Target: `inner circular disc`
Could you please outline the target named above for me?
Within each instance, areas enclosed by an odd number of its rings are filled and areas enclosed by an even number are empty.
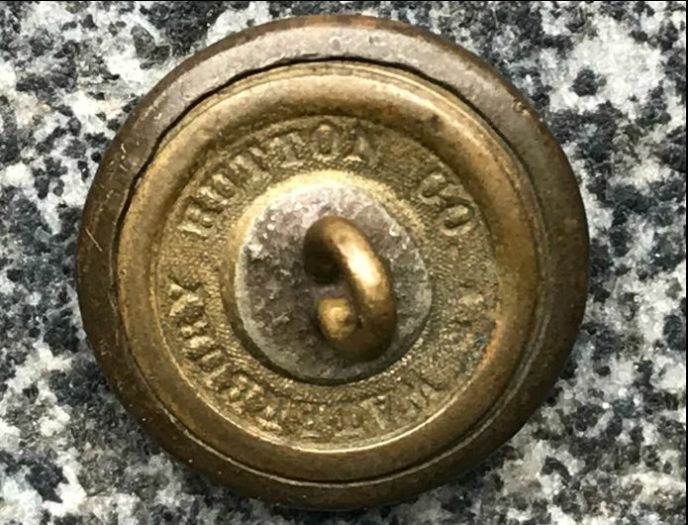
[[[342,174],[324,172],[299,179],[298,184],[290,183],[291,189],[277,188],[258,200],[247,212],[232,235],[231,244],[235,252],[234,279],[224,295],[238,329],[248,340],[248,346],[265,364],[304,381],[327,383],[351,381],[370,375],[386,367],[404,354],[418,337],[430,312],[432,296],[428,272],[417,246],[406,231],[380,203],[364,189],[350,183],[357,177],[346,173],[347,184],[340,181]],[[316,323],[316,305],[324,296],[352,298],[344,281],[327,284],[317,282],[305,272],[302,248],[305,233],[317,219],[332,215],[350,219],[365,234],[390,273],[397,306],[397,329],[391,344],[381,356],[369,362],[353,362],[343,359],[321,334]]]
[[[137,364],[163,404],[207,447],[253,469],[292,480],[333,483],[350,482],[390,475],[436,457],[471,430],[502,394],[527,350],[539,288],[537,233],[529,210],[530,194],[518,160],[482,120],[451,93],[398,69],[358,63],[323,62],[278,68],[247,77],[199,103],[169,133],[135,189],[118,240],[118,286],[126,332]],[[236,327],[245,323],[235,300],[252,295],[236,292],[236,267],[248,232],[260,224],[263,210],[299,186],[328,183],[334,180],[381,204],[380,214],[403,226],[417,246],[432,282],[432,303],[425,328],[406,353],[388,356],[392,363],[360,379],[302,380],[283,372],[260,344]],[[291,310],[313,311],[317,297],[312,292]],[[287,242],[294,250],[292,259],[301,264],[301,238]],[[253,295],[263,298],[270,287],[267,280]],[[275,360],[285,354],[284,345],[273,345]],[[381,259],[393,266],[383,247],[375,246]],[[272,218],[276,230],[289,231],[289,227]],[[375,232],[359,224],[375,245]],[[276,319],[285,312],[270,305]],[[308,331],[317,335],[307,315]],[[409,273],[400,261],[401,274]]]

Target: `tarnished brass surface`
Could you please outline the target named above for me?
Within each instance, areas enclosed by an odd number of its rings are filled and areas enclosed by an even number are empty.
[[[144,99],[107,152],[86,204],[79,247],[79,295],[86,330],[110,383],[132,414],[171,452],[211,476],[251,495],[302,507],[351,508],[402,499],[480,460],[513,434],[547,394],[573,342],[585,301],[587,277],[587,233],[580,198],[565,156],[524,99],[477,58],[426,33],[396,23],[360,17],[315,17],[274,23],[228,38],[182,64]]]
[[[396,327],[396,307],[394,294],[388,273],[363,232],[352,222],[337,216],[325,216],[311,225],[304,238],[305,271],[323,282],[332,282],[343,274],[353,296],[352,302],[344,297],[325,297],[318,302],[317,315],[321,331],[329,343],[343,354],[344,358],[350,360],[370,360],[380,355],[392,341]]]

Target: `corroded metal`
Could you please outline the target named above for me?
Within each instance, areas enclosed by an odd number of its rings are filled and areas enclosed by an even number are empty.
[[[385,369],[404,355],[418,338],[427,322],[432,302],[432,290],[428,268],[421,256],[421,246],[413,240],[400,202],[392,209],[389,193],[381,194],[381,187],[369,179],[328,170],[290,177],[286,182],[271,185],[270,190],[248,205],[232,229],[228,250],[220,243],[208,243],[211,248],[223,250],[216,255],[221,260],[226,257],[228,271],[221,276],[223,300],[231,327],[241,341],[243,347],[266,366],[281,374],[303,381],[325,384],[344,383],[362,379]],[[370,360],[350,360],[323,337],[317,321],[317,305],[329,297],[342,297],[353,301],[350,288],[343,278],[330,283],[320,282],[307,273],[303,249],[306,233],[317,221],[330,215],[346,218],[364,232],[376,254],[386,267],[394,290],[397,318],[392,340],[382,353]]]
[[[224,40],[182,64],[142,101],[106,154],[86,204],[79,247],[79,295],[86,330],[109,381],[128,409],[169,451],[211,476],[249,494],[302,507],[351,508],[404,498],[474,464],[511,436],[547,394],[574,340],[585,302],[587,277],[587,239],[585,219],[574,178],[562,152],[523,97],[474,56],[427,33],[391,22],[360,17],[315,17],[273,23]],[[320,282],[315,277],[333,277],[335,266],[342,278]]]

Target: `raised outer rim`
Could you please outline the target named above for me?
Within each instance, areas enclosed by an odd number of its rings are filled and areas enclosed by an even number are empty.
[[[226,38],[185,61],[162,80],[142,100],[106,152],[85,205],[78,247],[77,285],[84,326],[101,367],[124,406],[165,449],[214,478],[252,496],[300,507],[344,509],[400,500],[446,480],[452,473],[475,464],[517,431],[550,391],[575,339],[587,296],[588,240],[585,216],[577,185],[563,152],[524,97],[476,56],[429,33],[400,23],[367,17],[333,15],[300,18],[269,23]],[[538,200],[545,230],[549,282],[545,283],[543,335],[508,390],[469,440],[423,464],[391,476],[348,483],[309,483],[275,477],[237,464],[200,444],[160,405],[141,375],[128,349],[118,309],[115,260],[119,225],[137,178],[165,132],[197,101],[234,80],[256,71],[297,61],[321,60],[331,58],[359,59],[403,68],[435,81],[461,97],[489,122],[517,154],[527,170]]]

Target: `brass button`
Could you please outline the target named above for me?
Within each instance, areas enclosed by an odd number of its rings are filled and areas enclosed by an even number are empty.
[[[483,458],[517,431],[550,390],[575,338],[586,298],[588,238],[580,195],[565,156],[523,96],[475,56],[428,33],[394,22],[358,17],[327,16],[283,21],[254,28],[219,42],[180,65],[141,101],[105,155],[85,207],[78,253],[79,296],[85,327],[98,359],[115,392],[140,424],[173,454],[212,477],[250,495],[300,507],[353,508],[402,499],[438,483]]]

